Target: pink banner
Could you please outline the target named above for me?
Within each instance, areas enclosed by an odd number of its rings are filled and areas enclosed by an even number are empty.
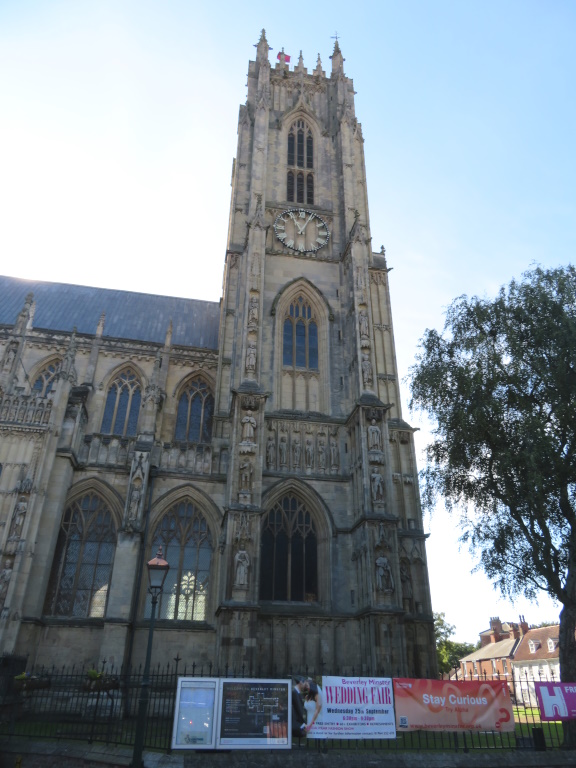
[[[456,681],[413,679],[394,679],[394,693],[397,731],[416,730],[457,731],[461,730],[484,731],[514,731],[514,722],[511,701],[507,684],[503,681]]]
[[[548,682],[535,682],[534,685],[540,711],[541,721],[569,720],[576,719],[576,683]]]

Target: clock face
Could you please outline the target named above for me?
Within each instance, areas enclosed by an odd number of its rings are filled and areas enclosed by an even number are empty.
[[[290,209],[283,212],[276,217],[274,224],[274,228],[277,238],[282,242],[284,246],[296,252],[303,253],[314,253],[327,244],[330,234],[327,226],[323,219],[313,212],[303,209]]]

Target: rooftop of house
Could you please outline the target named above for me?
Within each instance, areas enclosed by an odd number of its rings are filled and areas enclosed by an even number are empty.
[[[490,643],[474,651],[460,660],[462,662],[474,662],[502,658],[510,658],[519,641],[518,638],[508,638],[495,643]]]
[[[514,656],[514,662],[521,662],[525,661],[558,659],[559,655],[559,625],[552,625],[550,626],[542,627],[531,629],[522,637]]]
[[[33,328],[51,331],[72,332],[75,327],[79,334],[95,335],[101,315],[105,314],[103,337],[108,337],[159,343],[164,343],[168,328],[172,322],[172,344],[177,345],[217,350],[220,313],[220,303],[214,302],[60,283],[55,283],[0,276],[0,326],[14,326],[29,293],[33,294]]]

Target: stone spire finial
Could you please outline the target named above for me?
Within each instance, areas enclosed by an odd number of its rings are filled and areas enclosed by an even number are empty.
[[[34,298],[33,293],[29,292],[26,297],[23,308],[19,314],[14,327],[14,335],[20,335],[24,333],[27,327],[30,317]]]
[[[303,70],[304,68],[304,64],[303,59],[302,50],[300,50],[299,58],[297,66],[298,71],[299,70]]]
[[[171,318],[166,332],[164,347],[165,345],[165,348],[170,348],[172,342],[173,326],[173,321]]]
[[[314,74],[318,76],[322,76],[323,71],[322,70],[322,64],[320,56],[318,52],[317,62],[315,70],[314,69]]]
[[[99,319],[96,332],[96,337],[100,338],[104,335],[103,334],[105,323],[106,313],[102,312]]]
[[[257,60],[260,61],[264,60],[268,61],[268,56],[270,48],[266,36],[265,29],[262,29],[261,36],[257,45]]]
[[[330,57],[332,61],[332,74],[343,74],[343,63],[345,60],[343,57],[339,46],[338,39],[336,39],[332,56]]]

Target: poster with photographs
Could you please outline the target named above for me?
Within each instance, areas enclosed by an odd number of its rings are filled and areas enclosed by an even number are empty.
[[[272,749],[289,749],[291,745],[291,692],[289,680],[260,679],[223,679],[219,681],[220,700],[217,739],[219,745],[228,749]]]

